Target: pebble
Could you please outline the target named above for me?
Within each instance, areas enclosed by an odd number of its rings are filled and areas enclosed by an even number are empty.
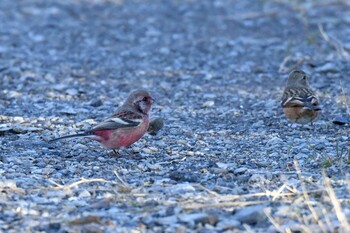
[[[349,117],[340,116],[336,116],[332,122],[337,125],[342,125],[349,124],[350,122],[350,121]]]
[[[226,217],[224,217],[226,218],[218,222],[216,226],[218,230],[223,231],[233,230],[237,228],[240,228],[241,226],[240,222],[235,219],[230,218]]]
[[[179,183],[181,184],[177,184],[171,187],[169,191],[170,191],[175,194],[181,194],[191,192],[195,192],[195,188],[191,185],[187,183],[181,183],[183,184]]]
[[[252,183],[262,183],[266,180],[264,175],[260,174],[254,174],[249,178],[249,182]]]
[[[178,217],[174,215],[173,216],[169,216],[155,219],[155,222],[160,225],[173,225],[177,223],[178,221]]]
[[[202,104],[202,107],[207,108],[211,107],[215,105],[215,101],[210,101],[212,100],[208,101],[207,101]]]
[[[79,193],[79,198],[87,198],[91,197],[91,193],[89,191],[85,190],[83,190],[83,191]]]
[[[321,66],[316,68],[317,73],[318,72],[325,73],[335,73],[339,72],[339,68],[333,63],[328,62],[330,63],[325,63],[325,64]]]
[[[182,214],[178,215],[178,217],[179,221],[184,222],[185,222],[192,225],[200,223],[204,225],[205,224],[215,225],[216,224],[218,220],[216,216],[207,214],[208,213],[192,213],[190,214]]]
[[[73,88],[70,88],[65,91],[66,93],[66,94],[74,96],[75,96],[80,92],[78,90]]]
[[[275,137],[271,138],[267,143],[267,146],[272,147],[274,147],[279,145],[284,142],[283,141],[281,138],[277,137]]]
[[[234,170],[234,174],[239,174],[240,175],[245,173],[248,169],[245,167],[241,167],[239,168],[238,168]]]
[[[7,124],[0,124],[0,133],[9,131],[13,129],[13,127]]]
[[[99,107],[103,105],[103,102],[99,99],[95,100],[94,100],[90,102],[90,106],[95,107]]]
[[[242,223],[253,225],[253,224],[257,224],[265,220],[266,218],[266,214],[265,216],[264,210],[266,207],[266,205],[258,205],[254,206],[251,206],[243,208],[239,210],[235,213],[233,217],[238,221]]]

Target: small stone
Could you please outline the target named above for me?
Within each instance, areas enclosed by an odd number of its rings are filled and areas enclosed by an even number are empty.
[[[174,171],[169,173],[169,178],[176,181],[196,182],[198,182],[199,178],[198,175],[197,175],[194,173],[184,172]]]
[[[275,214],[276,216],[281,217],[290,217],[291,215],[291,207],[286,205],[278,207],[278,209]]]
[[[241,226],[240,222],[234,219],[229,219],[225,218],[224,220],[218,222],[216,226],[220,231],[225,231],[230,230],[235,228],[239,228]]]
[[[142,152],[147,154],[151,154],[153,152],[148,148],[142,148]]]
[[[166,47],[162,47],[162,49],[161,47],[159,51],[161,54],[168,55],[170,53],[170,49]]]
[[[85,190],[83,190],[80,194],[79,192],[79,197],[82,198],[92,197],[91,196],[91,195],[89,191]]]
[[[94,223],[99,223],[97,224],[101,223],[101,218],[98,216],[90,215],[88,216],[82,217],[74,219],[69,222],[69,224],[74,225],[82,225]]]
[[[217,217],[213,215],[210,215],[206,213],[192,213],[190,214],[180,214],[178,217],[181,222],[185,222],[194,225],[192,224],[196,224],[200,223],[204,225],[204,224],[215,225],[218,221]]]
[[[79,93],[77,89],[71,88],[69,89],[68,89],[64,92],[66,92],[66,94],[73,96],[75,96]]]
[[[13,127],[6,124],[0,124],[0,133],[6,132],[12,130],[13,128]]]
[[[103,102],[99,99],[95,100],[94,100],[90,102],[90,106],[94,107],[98,107],[103,105]]]
[[[77,113],[75,109],[74,111],[74,109],[70,107],[67,107],[59,111],[60,113],[68,115],[76,115]]]
[[[53,89],[57,91],[61,91],[67,88],[67,85],[65,84],[56,84],[52,86]]]
[[[252,127],[253,128],[260,128],[264,125],[264,121],[260,120],[259,120],[253,124]]]
[[[266,180],[263,174],[254,174],[249,178],[249,182],[252,183],[261,183],[265,181]]]
[[[284,142],[283,141],[281,138],[277,137],[274,137],[272,138],[267,142],[267,146],[273,146],[278,145]]]
[[[309,156],[306,154],[302,152],[299,153],[293,157],[298,160],[303,159],[307,159]]]
[[[234,174],[244,174],[247,170],[247,168],[245,167],[242,167],[238,168],[234,170]]]
[[[16,126],[11,130],[15,133],[22,134],[30,132],[39,132],[44,130],[41,128],[33,127],[29,127],[18,125]]]
[[[22,117],[16,116],[18,117],[14,117],[13,119],[15,122],[22,123],[25,121],[23,117]]]
[[[225,163],[220,162],[216,163],[217,166],[222,169],[226,169],[225,170],[236,166],[236,164],[234,163]]]
[[[215,102],[211,100],[207,101],[202,104],[202,107],[207,108],[211,107],[215,105]]]
[[[99,224],[93,223],[89,224],[87,224],[82,226],[81,229],[82,230],[77,232],[92,233],[104,233],[103,227]]]
[[[49,223],[47,226],[47,232],[58,232],[61,227],[61,223],[57,222],[53,222],[55,223]]]
[[[176,194],[192,192],[195,192],[195,188],[192,185],[184,183],[182,184],[178,184],[170,187],[170,191]]]
[[[266,208],[266,205],[257,205],[255,206],[251,206],[243,208],[237,211],[235,215],[234,216],[235,219],[242,223],[244,223],[252,225],[261,222],[266,219],[266,216],[264,212],[264,208]]]
[[[155,222],[161,225],[172,225],[177,223],[178,222],[178,218],[174,215],[170,216],[169,216],[156,219]]]
[[[329,63],[331,62],[327,63],[317,68],[316,69],[317,72],[324,73],[337,73],[338,71],[338,69],[334,63]]]
[[[154,28],[149,28],[146,32],[146,36],[153,37],[157,37],[161,35],[161,32],[158,30]]]
[[[17,186],[15,181],[13,180],[1,180],[0,183],[0,188],[6,188],[6,187],[11,189],[15,189],[13,190],[17,189]]]
[[[203,94],[203,98],[208,99],[213,99],[217,97],[217,95],[213,93],[205,93],[207,94]]]
[[[334,120],[332,122],[337,125],[343,125],[348,124],[350,123],[350,119],[348,117],[340,116],[336,116]]]

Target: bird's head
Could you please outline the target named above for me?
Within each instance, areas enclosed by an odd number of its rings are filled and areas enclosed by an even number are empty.
[[[154,100],[147,91],[143,90],[135,90],[137,91],[133,91],[128,97],[124,105],[130,105],[137,111],[144,114],[148,114],[151,109]]]
[[[293,70],[289,75],[288,79],[287,86],[292,87],[308,87],[309,85],[309,75],[304,72],[305,71],[299,70]]]

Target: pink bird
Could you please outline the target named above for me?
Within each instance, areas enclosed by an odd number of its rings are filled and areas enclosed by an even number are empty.
[[[116,153],[116,149],[129,146],[140,139],[147,131],[149,126],[149,114],[154,100],[147,91],[141,90],[137,90],[132,92],[122,106],[121,105],[112,116],[84,133],[64,136],[49,141],[51,142],[68,138],[82,137],[97,141],[103,145],[107,149],[112,149]]]

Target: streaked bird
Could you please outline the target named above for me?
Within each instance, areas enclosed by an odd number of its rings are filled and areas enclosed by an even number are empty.
[[[316,120],[320,113],[321,109],[319,105],[319,101],[314,92],[310,87],[308,82],[309,76],[304,71],[300,70],[294,70],[289,74],[288,81],[282,96],[282,102],[281,104],[285,115],[288,119],[294,123],[305,124],[312,123]]]

